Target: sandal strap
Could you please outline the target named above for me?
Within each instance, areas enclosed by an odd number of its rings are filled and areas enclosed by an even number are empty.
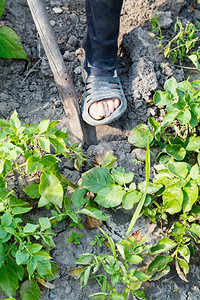
[[[99,125],[103,125],[108,124],[114,121],[120,117],[125,111],[127,107],[127,103],[121,84],[120,80],[118,76],[114,77],[102,77],[88,76],[85,83],[85,89],[82,101],[82,115],[84,120],[89,124],[94,126]],[[95,102],[105,99],[109,99],[110,98],[120,98],[120,103],[119,107],[115,109],[111,115],[100,120],[96,120],[91,117],[89,113],[89,107]]]
[[[86,86],[85,95],[86,101],[89,105],[89,107],[92,103],[105,99],[113,98],[117,98],[121,99],[124,96],[120,81],[118,77],[88,77],[87,81],[86,82]]]

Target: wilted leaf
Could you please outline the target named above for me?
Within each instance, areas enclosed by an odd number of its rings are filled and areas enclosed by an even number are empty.
[[[81,275],[81,274],[85,269],[87,267],[74,267],[76,268],[72,268],[65,271],[71,276],[76,279],[79,279]]]
[[[53,289],[56,287],[54,285],[48,282],[41,278],[39,278],[38,277],[37,282],[43,286],[44,287],[48,289]]]
[[[86,222],[86,226],[88,229],[92,229],[97,228],[102,226],[102,220],[96,219],[92,217],[88,216],[87,217]]]

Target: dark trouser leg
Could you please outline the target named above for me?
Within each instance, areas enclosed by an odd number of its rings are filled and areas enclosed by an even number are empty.
[[[87,38],[85,48],[86,52],[87,60],[92,67],[100,69],[106,71],[112,71],[116,68],[117,64],[117,55],[118,49],[117,42],[119,31],[119,26],[120,14],[123,0],[86,0],[87,31]]]

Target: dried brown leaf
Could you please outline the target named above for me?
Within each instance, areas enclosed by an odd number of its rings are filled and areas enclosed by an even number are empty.
[[[45,281],[44,279],[40,278],[39,279],[38,277],[37,282],[40,284],[44,287],[48,289],[53,289],[56,287],[54,285],[50,283]]]
[[[133,239],[137,242],[140,242],[141,241],[143,237],[140,232],[140,229],[139,229],[134,232],[129,236],[128,237],[129,239]]]
[[[74,267],[76,268],[72,268],[65,271],[71,276],[76,279],[79,279],[83,270],[86,268],[84,267]]]
[[[99,220],[94,218],[90,216],[87,216],[86,222],[86,226],[88,229],[92,229],[97,228],[102,226],[102,220]]]

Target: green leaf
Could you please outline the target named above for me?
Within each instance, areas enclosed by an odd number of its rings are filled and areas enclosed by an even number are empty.
[[[200,80],[195,80],[191,82],[191,86],[194,88],[200,89]]]
[[[183,197],[184,195],[183,202],[183,211],[185,212],[189,212],[192,208],[193,204],[197,201],[199,192],[199,189],[196,183],[192,181],[190,181],[183,189]]]
[[[136,270],[134,273],[134,275],[137,279],[138,281],[143,282],[149,280],[151,277],[151,275],[148,275],[142,272]]]
[[[31,233],[36,231],[39,226],[40,225],[30,224],[32,223],[27,223],[24,228],[23,231],[26,233]]]
[[[21,126],[21,123],[17,116],[18,116],[18,115],[16,111],[14,111],[10,118],[10,124],[12,128],[17,129]],[[1,26],[0,31],[2,28]],[[1,54],[1,49],[0,52]],[[1,42],[0,44],[1,46]]]
[[[86,286],[89,279],[89,277],[92,266],[90,266],[86,268],[85,269],[82,273],[81,276],[81,286],[82,288]]]
[[[0,269],[4,263],[5,259],[5,252],[3,244],[0,244]]]
[[[186,92],[188,91],[195,92],[195,89],[194,89],[189,81],[181,81],[183,82],[179,82],[178,85],[178,89]]]
[[[82,183],[83,187],[87,188],[90,192],[97,193],[98,193],[98,191],[105,187],[107,187],[114,183],[114,181],[111,175],[110,174],[108,169],[96,167],[84,173],[82,177]]]
[[[41,134],[45,132],[45,130],[46,132],[48,128],[50,123],[50,122],[49,118],[48,120],[43,120],[39,123],[38,128],[38,133]]]
[[[78,211],[77,212],[77,213],[84,214],[85,214],[94,218],[97,219],[104,221],[106,221],[109,217],[104,215],[101,210],[98,209],[93,207],[88,207],[87,205],[87,207],[82,209]]]
[[[154,135],[151,131],[149,127],[150,126],[148,126],[144,124],[139,124],[141,125],[136,126],[131,133],[128,138],[129,143],[134,144],[134,146],[141,148],[146,147],[147,145],[148,140],[149,142],[149,144],[153,141]]]
[[[182,179],[186,177],[188,173],[188,164],[184,162],[173,162],[175,163],[170,163],[167,165],[169,172],[176,176],[177,177]]]
[[[16,33],[10,28],[8,27],[0,27],[0,57],[2,58],[13,59],[11,58],[19,59],[23,59],[28,60],[28,58],[23,48],[20,40]]]
[[[5,5],[5,1],[7,0],[1,0],[0,5],[0,19],[2,15],[4,10]]]
[[[50,154],[45,154],[47,155],[43,155],[40,159],[40,164],[46,167],[53,166],[56,164],[57,164],[58,160],[59,159],[54,156]]]
[[[30,174],[35,171],[36,171],[36,169],[40,170],[39,158],[34,156],[30,156],[29,158],[28,156],[27,163],[27,173]]]
[[[173,77],[172,77],[166,81],[164,85],[164,89],[170,94],[173,96],[177,95],[176,94],[176,90],[178,86],[178,84],[175,78]]]
[[[0,119],[0,127],[10,127],[10,123],[3,119]],[[4,1],[6,0],[2,0]],[[0,4],[1,6],[1,2]]]
[[[177,258],[178,264],[179,262],[179,267],[181,268],[185,275],[187,275],[189,272],[189,266],[185,259]]]
[[[177,160],[179,161],[183,160],[186,154],[186,150],[182,147],[180,148],[179,146],[167,144],[166,146],[166,150],[167,154],[168,154],[173,157]]]
[[[190,122],[191,118],[191,114],[189,109],[187,107],[184,111],[178,114],[177,118],[181,125],[184,125]]]
[[[145,294],[144,291],[140,290],[136,290],[135,292],[134,290],[134,295],[139,299],[147,300],[145,299],[147,299]]]
[[[84,198],[84,194],[85,195],[87,190],[84,188],[82,189],[76,189],[73,194],[71,200],[72,198],[72,202],[74,206],[78,209],[80,209],[80,207],[81,207],[86,203],[87,199],[88,198]]]
[[[200,70],[200,65],[198,61],[197,55],[193,54],[187,57],[191,60],[198,70]]]
[[[176,186],[171,186],[167,188],[166,188],[163,194],[163,203],[166,210],[166,212],[171,213],[169,214],[174,214],[181,211],[183,202],[183,194],[182,189]]]
[[[199,168],[197,163],[193,166],[192,167],[190,171],[189,176],[189,177],[194,180],[198,180],[200,174],[199,173]]]
[[[171,103],[171,97],[169,93],[167,92],[160,91],[156,91],[156,93],[154,95],[154,104],[157,106],[162,106],[167,105]]]
[[[49,203],[52,203],[57,206],[61,208],[62,207],[63,197],[63,188],[59,180],[52,172],[48,171],[47,171],[41,175],[39,188],[39,192],[41,195],[41,197],[38,204],[38,207],[41,207]]]
[[[66,152],[67,148],[66,150],[66,146],[65,142],[62,138],[55,136],[51,135],[53,136],[49,137],[49,139],[52,145],[54,146],[56,154],[57,153],[61,153]]]
[[[118,169],[113,169],[112,172],[111,172],[114,179],[119,185],[124,185],[131,182],[132,181],[134,177],[134,173],[125,173],[123,168],[116,168]]]
[[[111,293],[110,296],[110,300],[125,300],[124,296],[116,293]]]
[[[32,254],[39,252],[42,248],[42,245],[35,243],[33,244],[28,247],[28,251]]]
[[[129,234],[138,218],[144,204],[146,198],[148,185],[149,185],[150,171],[150,153],[149,142],[149,138],[147,141],[146,158],[146,179],[145,190],[139,203],[138,204],[133,216],[130,223],[127,231],[126,234],[127,235]]]
[[[177,245],[176,242],[175,242],[170,239],[166,237],[162,238],[157,244],[157,245],[151,248],[151,254],[157,254],[168,251],[172,249]]]
[[[45,152],[50,153],[50,142],[47,138],[43,137],[38,137],[38,141],[40,146]]]
[[[171,111],[166,114],[163,120],[162,126],[165,126],[163,127],[167,126],[173,122],[179,113],[181,111],[175,110],[173,111]]]
[[[12,297],[16,290],[17,290],[18,286],[18,277],[16,273],[11,267],[7,266],[2,266],[0,269],[0,288],[4,291],[7,296]]]
[[[20,288],[20,296],[22,300],[39,300],[40,296],[40,289],[37,284],[35,280],[31,279],[29,280],[25,280],[27,281],[23,282]]]
[[[170,272],[170,267],[169,265],[165,265],[167,266],[162,270],[160,272],[156,272],[151,278],[151,281],[156,281],[165,276]]]
[[[105,187],[98,191],[98,193],[94,200],[96,202],[100,205],[106,208],[113,207],[115,207],[121,204],[123,196],[125,195],[125,191],[124,190],[123,191],[121,186],[111,185],[106,187]]]
[[[172,261],[174,259],[170,256],[166,255],[160,255],[156,257],[150,264],[148,268],[148,271],[151,273],[158,271],[160,271],[166,267],[167,263]]]
[[[19,249],[16,253],[16,261],[17,265],[27,264],[29,257],[29,253],[27,252],[21,252]]]
[[[138,203],[142,196],[142,193],[139,192],[135,190],[134,191],[130,191],[125,194],[122,199],[122,205],[124,209],[128,210],[132,209],[134,204]]]
[[[126,259],[129,263],[134,264],[140,263],[143,259],[140,255],[136,255],[134,254],[126,258]]]
[[[116,166],[117,165],[116,160],[117,162],[117,159],[113,154],[112,152],[109,152],[105,157],[102,163],[102,166],[105,168],[110,169]]]
[[[31,198],[33,199],[38,198],[40,197],[39,188],[39,184],[34,183],[32,184],[31,184],[25,188],[24,187],[24,192]]]
[[[27,264],[27,269],[29,276],[29,278],[32,277],[33,274],[37,267],[37,260],[33,257],[31,257]]]
[[[149,194],[153,194],[160,190],[163,186],[162,184],[153,183],[149,182],[147,188],[147,193]],[[146,182],[144,181],[140,182],[138,184],[138,189],[143,193],[144,193],[146,185]]]
[[[38,260],[36,261],[48,261],[48,263],[50,258],[51,260],[51,257],[48,252],[44,250],[41,250],[35,254],[34,253],[34,257]]]
[[[115,244],[112,239],[113,238],[110,238],[106,232],[101,228],[99,228],[100,230],[108,240],[110,247],[110,249],[114,257],[115,259],[116,257],[116,253]]]
[[[38,274],[39,272],[39,275],[43,277],[45,275],[51,274],[52,273],[51,270],[51,265],[49,260],[37,260],[37,268],[36,267]],[[34,257],[37,259],[36,256]]]
[[[190,231],[196,235],[200,238],[200,225],[194,223],[190,226],[189,231]]]
[[[196,137],[193,136],[189,138],[189,142],[186,148],[187,151],[195,151],[200,149],[200,136]]]
[[[12,216],[11,215],[8,211],[4,213],[1,217],[1,224],[6,227],[10,225],[12,222]]]
[[[48,218],[49,217],[42,217],[38,219],[39,221],[39,225],[40,223],[41,229],[42,231],[47,229],[50,228],[51,228],[51,224]]]
[[[12,210],[12,214],[17,215],[26,213],[33,209],[33,207],[14,207]]]

